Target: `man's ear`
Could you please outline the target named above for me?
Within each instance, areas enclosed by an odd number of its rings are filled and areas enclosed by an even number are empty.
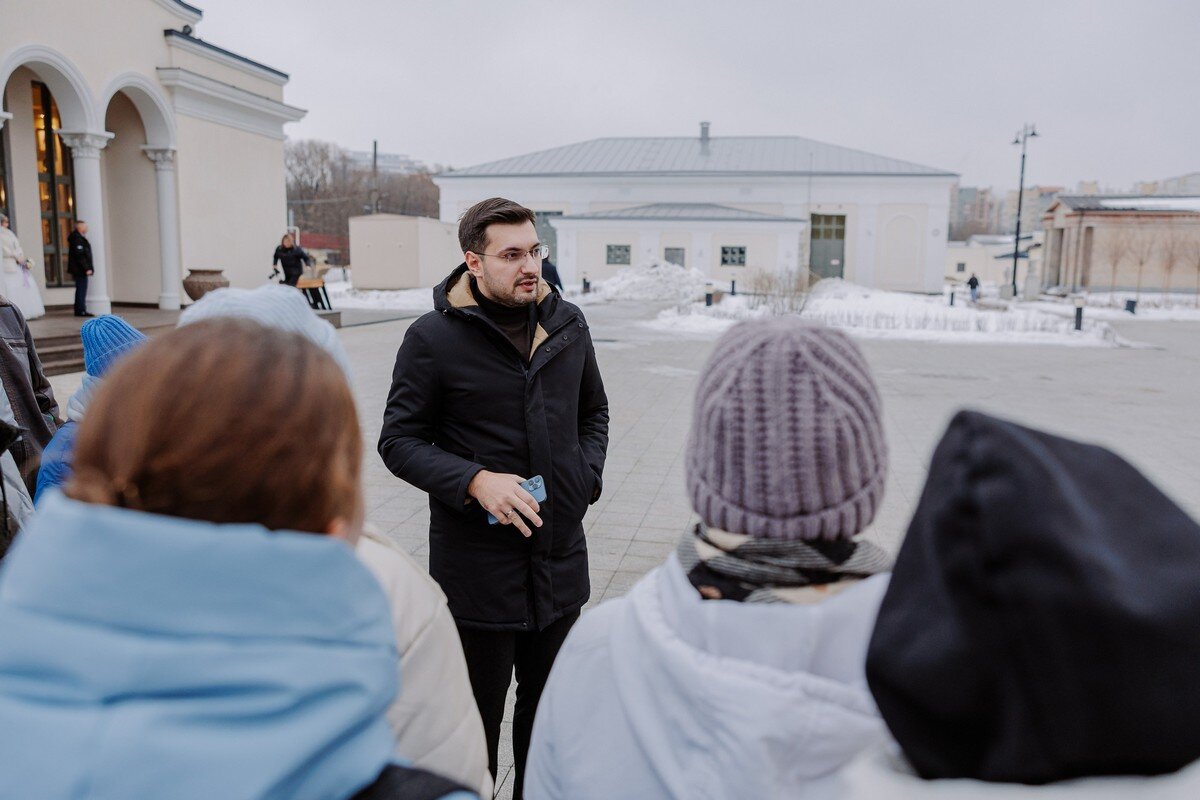
[[[482,276],[482,260],[477,254],[468,251],[464,253],[465,262],[471,274],[478,279]]]

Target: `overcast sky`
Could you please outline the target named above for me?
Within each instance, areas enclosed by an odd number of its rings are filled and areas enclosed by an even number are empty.
[[[464,166],[597,137],[697,135],[699,120],[711,120],[713,135],[798,135],[959,172],[964,184],[1015,188],[1020,155],[1011,138],[1024,122],[1036,122],[1040,137],[1031,141],[1026,182],[1074,187],[1080,179],[1096,179],[1113,188],[1200,170],[1200,3],[1193,0],[791,0],[591,0],[345,0],[309,4],[288,0],[192,0],[206,12],[195,33],[203,38],[291,74],[285,100],[309,110],[306,119],[287,128],[293,138],[325,138],[350,149],[366,149],[378,138],[381,151],[404,153],[426,162]]]

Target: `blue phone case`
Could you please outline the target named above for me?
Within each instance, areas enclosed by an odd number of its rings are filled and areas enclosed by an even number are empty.
[[[546,492],[542,476],[538,475],[531,478],[520,484],[521,487],[531,494],[538,503],[543,503],[546,499]],[[489,525],[496,525],[499,521],[489,511],[488,518]]]

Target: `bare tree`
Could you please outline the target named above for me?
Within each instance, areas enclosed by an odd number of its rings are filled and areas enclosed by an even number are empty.
[[[287,176],[288,205],[295,215],[295,222],[303,230],[347,236],[349,219],[372,209],[372,176],[370,171],[356,167],[341,148],[332,143],[315,140],[289,141],[284,151]],[[379,199],[378,210],[405,215],[437,217],[439,212],[439,191],[428,171],[412,174],[382,174],[378,180]]]
[[[1187,238],[1184,250],[1184,262],[1188,263],[1194,267],[1196,273],[1195,296],[1195,306],[1200,309],[1200,231],[1193,230]]]
[[[759,269],[750,274],[751,308],[765,307],[773,315],[800,314],[805,307],[812,282],[812,273],[805,266],[797,269],[770,270]]]
[[[1164,306],[1169,300],[1170,288],[1172,273],[1184,258],[1186,249],[1188,245],[1188,238],[1178,226],[1170,225],[1160,240],[1160,255],[1164,273],[1163,291],[1164,299]]]
[[[1143,280],[1144,268],[1155,258],[1159,245],[1157,232],[1155,228],[1140,226],[1130,233],[1129,255],[1137,270],[1136,288],[1135,299],[1140,301],[1140,296]]]
[[[1119,226],[1110,229],[1102,242],[1100,249],[1105,259],[1111,267],[1110,298],[1110,303],[1115,303],[1115,293],[1118,269],[1129,258],[1131,247],[1131,231],[1127,227]]]

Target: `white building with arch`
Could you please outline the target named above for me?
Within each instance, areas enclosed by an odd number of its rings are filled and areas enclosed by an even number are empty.
[[[441,191],[440,218],[452,222],[474,203],[492,196],[506,196],[538,212],[540,238],[550,245],[565,282],[605,279],[623,266],[657,258],[684,262],[721,281],[750,275],[755,269],[786,269],[809,265],[820,276],[842,277],[872,287],[924,292],[941,291],[946,255],[950,191],[958,176],[951,172],[798,137],[714,137],[704,122],[699,137],[615,138],[597,139],[443,173],[434,179]]]
[[[284,124],[300,120],[306,112],[284,103],[285,73],[208,43],[193,33],[202,20],[201,10],[178,0],[5,0],[0,38],[0,205],[32,260],[47,306],[71,304],[74,289],[66,269],[66,237],[75,219],[87,220],[95,267],[87,305],[93,313],[107,313],[114,303],[180,308],[182,279],[188,269],[222,269],[235,286],[261,284],[270,270],[270,257],[286,225],[286,183],[283,154]]]

